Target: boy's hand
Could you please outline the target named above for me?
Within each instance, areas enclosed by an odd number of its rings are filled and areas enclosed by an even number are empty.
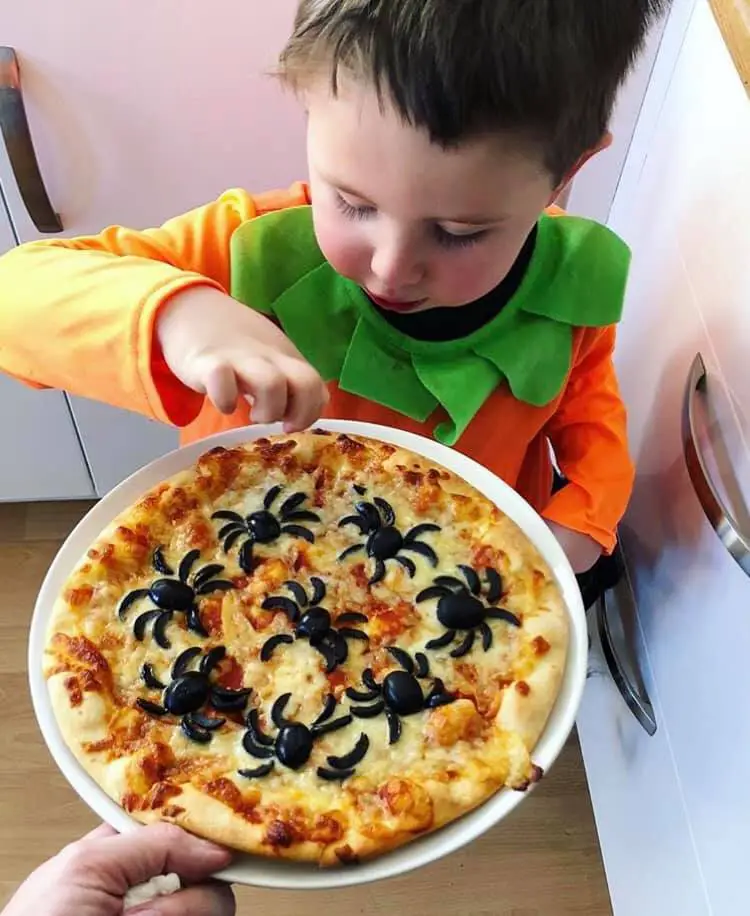
[[[163,307],[156,321],[156,334],[168,367],[183,384],[207,397],[224,414],[233,414],[239,398],[245,398],[252,404],[252,419],[256,424],[283,421],[286,432],[294,432],[308,427],[319,418],[328,399],[325,383],[284,334],[268,319],[219,291],[206,287],[195,287],[177,294]]]
[[[586,572],[592,567],[603,553],[601,545],[588,536],[548,520],[547,524],[561,545],[573,569],[574,573],[579,574]]]

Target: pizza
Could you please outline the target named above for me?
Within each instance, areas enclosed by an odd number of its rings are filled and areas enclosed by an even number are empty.
[[[52,706],[64,739],[90,776],[139,822],[168,821],[229,847],[255,854],[331,866],[377,856],[460,817],[502,788],[524,791],[543,776],[532,755],[561,687],[568,644],[568,616],[559,586],[532,542],[494,504],[455,475],[422,457],[376,440],[316,430],[207,451],[193,466],[152,489],[103,531],[70,575],[51,614],[44,665]]]

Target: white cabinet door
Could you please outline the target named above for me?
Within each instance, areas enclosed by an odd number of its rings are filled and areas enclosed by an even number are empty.
[[[64,236],[93,233],[113,223],[145,228],[210,200],[229,187],[242,186],[254,191],[282,187],[305,176],[304,118],[295,100],[281,88],[270,72],[291,26],[296,0],[224,0],[217,4],[186,4],[181,0],[160,0],[136,10],[130,0],[78,0],[73,5],[46,0],[25,3],[3,4],[0,10],[0,44],[14,47],[20,64],[23,94],[40,169],[52,204],[61,217]],[[70,400],[98,491],[103,493],[133,470],[178,444],[175,431],[130,414],[75,398]],[[0,143],[0,179],[19,238],[26,241],[40,236],[23,203],[5,150]]]
[[[682,418],[689,375],[696,353],[701,352],[708,369],[707,391],[692,395],[700,424],[698,441],[716,485],[733,504],[748,536],[746,501],[750,488],[747,416],[750,409],[750,319],[750,240],[745,219],[750,206],[750,103],[706,1],[698,0],[679,45],[679,59],[657,104],[643,106],[651,114],[634,136],[635,166],[626,167],[609,223],[633,248],[633,267],[617,354],[618,371],[630,415],[631,441],[638,471],[634,497],[621,531],[641,626],[640,653],[661,728],[654,739],[625,731],[602,743],[607,723],[596,717],[593,697],[581,712],[582,741],[616,916],[696,913],[729,916],[744,912],[746,852],[750,845],[750,725],[745,702],[750,693],[750,579],[729,554],[707,520],[685,463]],[[657,889],[651,904],[643,901],[636,883],[644,880]],[[618,812],[628,830],[613,830]],[[637,805],[641,793],[650,804]]]
[[[51,391],[41,392],[35,391],[10,378],[0,375],[0,498],[0,502],[90,497],[95,494],[64,393]],[[0,255],[16,244],[9,219],[0,195]]]
[[[591,647],[588,677],[577,725],[614,916],[713,916],[707,899],[685,807],[658,696],[641,638],[635,644],[647,690],[654,704],[658,728],[653,738],[648,736],[626,706],[608,670],[599,635],[596,612],[592,609],[590,619]],[[618,599],[629,600],[628,584],[624,581],[608,598],[608,613],[618,613]]]
[[[585,165],[572,184],[568,201],[565,208],[568,212],[606,223],[614,199],[648,85],[668,17],[660,17],[649,33],[643,50],[620,91],[610,124],[613,141],[611,146],[597,155]],[[677,5],[686,0],[674,0]]]

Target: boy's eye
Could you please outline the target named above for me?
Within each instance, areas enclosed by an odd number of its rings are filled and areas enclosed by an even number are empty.
[[[483,229],[473,233],[457,235],[449,232],[438,225],[434,227],[436,240],[439,245],[445,248],[457,248],[470,247],[485,238],[489,230]]]
[[[354,219],[365,219],[374,214],[375,208],[368,206],[354,206],[344,199],[340,194],[336,194],[336,204],[339,209],[347,218]]]
[[[483,229],[473,233],[457,235],[449,232],[436,223],[432,228],[437,242],[442,248],[449,249],[466,248],[478,243],[489,233],[489,229]],[[340,193],[336,193],[335,199],[336,205],[346,218],[353,220],[365,220],[373,217],[377,212],[375,207],[368,205],[355,205],[346,200]]]

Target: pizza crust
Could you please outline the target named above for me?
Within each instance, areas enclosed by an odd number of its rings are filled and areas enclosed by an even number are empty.
[[[79,563],[55,605],[50,621],[45,667],[52,706],[65,741],[93,779],[140,822],[168,820],[209,839],[251,853],[330,866],[381,855],[468,812],[503,787],[524,790],[543,775],[531,758],[562,684],[568,646],[568,617],[560,591],[546,563],[517,526],[464,481],[412,454],[368,439],[311,432],[208,453],[196,465],[160,485],[107,527]],[[274,760],[274,771],[263,779],[238,775],[261,764],[245,751],[243,716],[212,712],[227,719],[204,746],[188,739],[172,716],[149,716],[137,703],[164,699],[143,687],[143,665],[167,685],[174,660],[191,648],[197,662],[219,645],[226,653],[208,680],[223,689],[252,688],[248,702],[269,736],[281,734],[272,721],[275,701],[288,692],[285,719],[311,727],[331,694],[338,701],[333,719],[369,703],[348,697],[347,688],[363,693],[368,669],[382,692],[369,702],[379,703],[388,677],[405,668],[398,650],[426,659],[429,671],[415,681],[426,699],[441,681],[453,702],[399,717],[400,738],[395,742],[385,715],[357,718],[341,730],[316,738],[307,764],[296,771]],[[152,566],[157,546],[173,572],[189,552],[199,552],[187,582],[214,563],[228,588],[196,599],[208,636],[197,638],[176,611],[167,623],[169,650],[155,644],[153,599],[147,596],[119,615],[124,597],[158,578]],[[248,517],[278,485],[307,497],[289,511],[319,515],[314,543],[302,536],[281,537],[268,547],[255,543],[251,572],[238,566],[237,549],[225,551],[211,515],[218,510]],[[269,596],[290,595],[285,582],[297,581],[306,602],[313,595],[315,577],[326,580],[323,604],[331,613],[333,627],[340,613],[361,613],[366,637],[348,638],[348,659],[329,672],[319,649],[298,634],[285,613],[263,609]],[[477,627],[475,643],[464,654],[454,655],[469,630],[457,632],[453,642],[430,648],[447,630],[437,617],[440,597],[422,597],[441,575],[472,585],[467,566],[481,578],[480,600],[488,611],[501,610],[511,617],[484,621],[492,636]],[[412,563],[388,559],[380,581],[368,585],[376,561],[357,545],[372,535],[338,523],[371,498],[392,505],[401,537],[414,530],[427,548],[397,553]],[[357,737],[370,745],[350,778],[332,783],[320,779],[318,769],[351,751]],[[503,597],[493,600],[489,569],[501,577]],[[261,650],[274,634],[283,641],[265,661]],[[151,606],[152,619],[138,633],[133,621]]]

